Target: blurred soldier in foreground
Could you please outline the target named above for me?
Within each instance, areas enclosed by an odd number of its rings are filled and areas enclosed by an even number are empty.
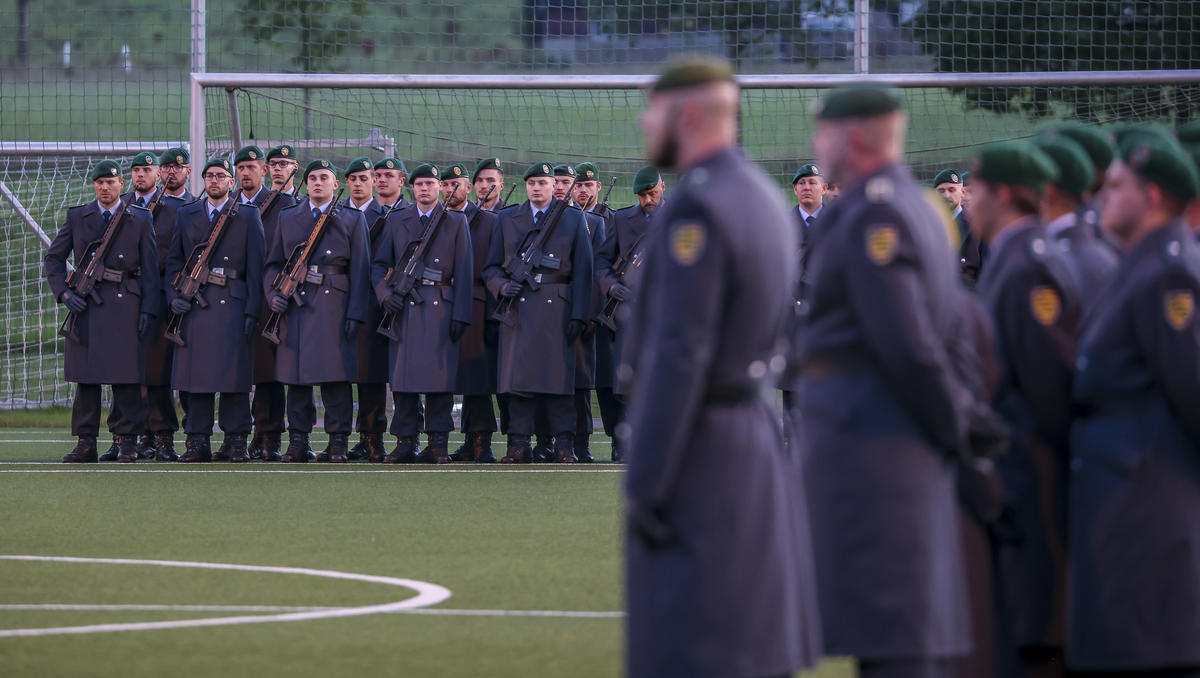
[[[992,256],[976,287],[994,323],[1000,382],[993,402],[1012,430],[1010,450],[996,461],[1004,487],[1003,512],[993,526],[1002,624],[1001,632],[1015,645],[1017,656],[1002,650],[998,661],[1017,667],[1019,676],[1063,676],[1063,657],[1066,556],[1066,491],[1071,392],[1077,334],[1083,306],[1070,259],[1048,236],[1036,212],[1047,183],[1063,181],[1053,160],[1027,141],[987,145],[978,153],[972,172],[974,216],[971,226],[977,238],[986,243]]]
[[[1197,171],[1184,150],[1173,141],[1135,133],[1126,139],[1108,170],[1103,191],[1102,225],[1123,244],[1124,254],[1108,297],[1089,315],[1080,338],[1074,394],[1083,415],[1076,421],[1072,436],[1067,663],[1077,676],[1200,676],[1200,494],[1200,326],[1196,306],[1200,293],[1200,249],[1181,217],[1185,206],[1198,195]]]
[[[944,303],[957,278],[945,223],[902,162],[906,119],[896,92],[870,83],[835,89],[821,105],[813,141],[819,166],[845,190],[814,225],[807,314],[801,317],[796,349],[801,378],[796,382],[794,419],[812,515],[813,544],[826,654],[856,656],[864,678],[953,676],[955,659],[971,647],[956,495],[955,460],[967,450],[969,394],[955,375],[948,349],[957,336],[958,304]]]
[[[807,516],[798,468],[784,451],[781,430],[769,396],[786,362],[779,339],[789,316],[796,270],[796,241],[786,207],[769,178],[747,161],[736,144],[739,91],[727,61],[696,57],[676,62],[653,86],[641,123],[652,164],[682,171],[678,187],[654,217],[644,275],[634,307],[630,361],[636,386],[628,416],[627,535],[627,673],[631,676],[747,677],[786,676],[819,660],[820,647]]]
[[[120,202],[124,180],[117,162],[104,159],[93,168],[90,177],[97,200],[69,209],[64,223],[48,249],[43,266],[55,299],[67,308],[68,316],[61,331],[65,336],[65,379],[77,383],[72,414],[72,434],[79,438],[76,447],[63,458],[63,463],[95,463],[98,459],[96,440],[99,426],[102,384],[110,384],[121,415],[108,423],[118,449],[117,462],[132,463],[138,459],[137,437],[145,432],[146,408],[140,389],[145,376],[145,337],[157,312],[161,312],[160,285],[152,219],[147,210]],[[74,272],[67,273],[67,256],[74,252]]]

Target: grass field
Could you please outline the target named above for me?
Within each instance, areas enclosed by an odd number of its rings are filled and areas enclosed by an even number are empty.
[[[619,506],[621,471],[613,464],[566,469],[549,465],[512,469],[473,465],[398,468],[364,464],[301,467],[270,464],[189,466],[147,462],[125,467],[107,463],[83,467],[55,464],[72,443],[64,428],[6,427],[61,421],[62,409],[40,414],[0,414],[0,555],[170,561],[176,563],[142,564],[0,559],[0,662],[5,676],[214,676],[375,675],[418,676],[615,676],[621,673],[622,606]],[[449,590],[450,598],[416,609],[290,621],[155,628],[151,623],[306,613],[322,616],[412,599],[418,592],[386,582],[346,579],[347,574],[416,580]],[[341,576],[181,567],[178,562],[329,570]],[[807,676],[845,678],[854,675],[850,663],[834,659]],[[76,627],[100,626],[68,635],[14,636],[15,630]],[[608,459],[609,447],[597,436],[592,446],[599,459]]]

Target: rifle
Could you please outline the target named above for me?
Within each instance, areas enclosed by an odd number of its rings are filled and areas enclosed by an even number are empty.
[[[118,277],[114,280],[112,275],[104,263],[108,250],[119,231],[120,226],[126,213],[126,205],[119,200],[117,206],[101,239],[90,242],[85,250],[82,258],[86,263],[83,268],[77,268],[67,274],[66,283],[69,289],[82,298],[89,298],[97,305],[103,305],[103,300],[95,288],[103,280],[118,282],[123,278],[121,272],[115,272]],[[78,314],[69,310],[67,315],[60,325],[59,334],[77,342],[81,341],[77,331]]]
[[[390,213],[395,210],[403,199],[401,194],[391,206],[386,208],[382,215],[376,219],[369,229],[369,242],[374,243],[382,229]]]
[[[515,182],[510,188],[508,192],[505,196],[503,200],[502,205],[507,205],[509,200],[510,200],[517,187]]]
[[[345,188],[338,191],[329,208],[318,220],[306,241],[295,246],[290,254],[283,267],[272,282],[272,291],[291,301],[295,301],[297,306],[304,306],[304,301],[298,293],[300,287],[308,278],[308,262],[325,230],[325,226],[329,218],[340,210],[340,201]],[[275,345],[280,343],[279,331],[283,313],[271,312],[261,334]]]
[[[647,234],[643,234],[637,238],[625,256],[619,257],[612,267],[619,281],[623,283],[627,272],[629,268],[640,266],[642,258],[642,252],[639,246]],[[621,302],[613,297],[608,295],[605,305],[597,317],[597,321],[612,331],[616,333],[615,315]]]
[[[262,207],[259,213],[264,216],[272,209],[282,194],[282,191],[277,190],[274,193]],[[284,186],[291,182],[298,170],[297,166],[288,176],[283,183]]]
[[[410,245],[411,253],[403,269],[392,268],[385,277],[384,282],[391,287],[393,295],[398,295],[400,299],[407,298],[416,304],[422,304],[423,300],[416,288],[419,280],[428,280],[435,282],[442,282],[441,272],[430,273],[424,263],[425,254],[436,236],[437,232],[449,211],[444,204],[439,204],[441,211],[431,218],[420,238]],[[376,332],[393,341],[400,342],[401,338],[394,326],[397,314],[391,311],[385,311]],[[458,189],[457,185],[447,200],[453,199]]]
[[[227,280],[225,274],[215,272],[209,267],[209,263],[224,234],[230,219],[236,215],[238,200],[230,194],[228,204],[221,212],[206,241],[195,245],[186,260],[195,262],[187,271],[186,277],[182,268],[172,280],[172,288],[176,290],[179,297],[195,303],[203,309],[209,307],[203,296],[203,289],[211,282],[223,285]],[[181,335],[181,331],[184,315],[171,312],[165,329],[164,338],[182,347],[186,345]]]
[[[488,199],[495,190],[496,186],[492,185],[480,201],[480,207],[472,218],[468,221],[468,231],[474,225],[479,217],[479,215],[483,210],[482,206]]]
[[[145,209],[151,212],[152,220],[156,219],[165,195],[166,185],[164,181],[155,198]]]
[[[543,219],[544,226],[531,230],[527,238],[537,233],[528,246],[523,249],[517,257],[510,256],[503,264],[503,269],[509,279],[522,285],[528,285],[532,290],[536,290],[541,286],[537,276],[532,271],[545,263],[545,246],[569,204],[570,197],[578,180],[576,177],[566,194],[566,199],[557,201]],[[500,300],[491,318],[510,326],[516,325],[510,310],[515,297],[504,296]],[[560,266],[559,262],[555,261],[554,269]]]
[[[602,200],[597,204],[593,210],[594,213],[602,214],[610,209],[609,208],[607,203],[618,177],[614,176],[607,189]]]

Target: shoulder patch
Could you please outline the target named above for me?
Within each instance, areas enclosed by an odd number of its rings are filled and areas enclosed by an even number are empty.
[[[701,225],[695,222],[684,222],[672,226],[669,235],[671,256],[677,263],[683,266],[689,266],[697,262],[703,253],[706,243],[706,231]]]
[[[895,187],[893,182],[888,176],[878,176],[868,181],[864,188],[865,197],[871,202],[876,203],[882,203],[890,201],[894,194]]]
[[[1190,323],[1195,311],[1195,301],[1193,292],[1189,290],[1168,290],[1164,296],[1164,314],[1169,325],[1177,331],[1181,331]]]
[[[882,266],[889,265],[894,258],[898,248],[899,238],[897,230],[893,225],[874,225],[867,228],[865,238],[866,252],[870,260],[877,265]]]
[[[1049,326],[1055,323],[1061,315],[1062,305],[1058,292],[1053,288],[1046,286],[1035,286],[1030,293],[1030,303],[1032,315],[1038,323],[1044,326]]]

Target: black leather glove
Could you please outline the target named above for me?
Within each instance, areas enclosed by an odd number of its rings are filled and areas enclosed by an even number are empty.
[[[508,280],[503,285],[500,290],[500,295],[506,297],[515,297],[520,294],[522,288],[521,284],[514,281]]]
[[[571,319],[568,323],[566,330],[566,337],[568,342],[574,342],[580,337],[585,327],[585,323],[583,321]]]
[[[153,320],[153,316],[148,313],[140,313],[137,322],[137,337],[140,339],[144,337],[148,331]]]
[[[499,327],[499,323],[494,321],[489,321],[486,322],[484,329],[484,341],[486,346],[490,347],[494,347],[498,346],[500,333]]]
[[[460,321],[455,321],[451,320],[449,328],[449,336],[452,342],[458,342],[464,334],[467,327],[467,324]]]
[[[71,311],[77,313],[81,313],[87,309],[87,301],[70,290],[65,290],[62,296],[62,303]]]
[[[353,319],[346,319],[344,323],[344,337],[347,342],[351,342],[355,341],[361,322]]]
[[[181,315],[188,313],[192,307],[192,302],[189,301],[181,297],[177,297],[170,302],[170,308],[172,312]]]
[[[632,290],[624,284],[618,283],[614,283],[610,289],[609,294],[615,300],[622,302],[628,301],[632,296]]]
[[[382,305],[385,310],[392,313],[399,313],[403,311],[404,305],[404,299],[399,295],[392,293],[384,300]]]
[[[275,313],[283,313],[287,310],[289,303],[287,299],[281,295],[273,294],[268,298],[268,306],[271,311]]]
[[[255,317],[247,316],[244,320],[243,331],[244,339],[247,343],[251,342],[256,334],[257,326],[257,320]]]

